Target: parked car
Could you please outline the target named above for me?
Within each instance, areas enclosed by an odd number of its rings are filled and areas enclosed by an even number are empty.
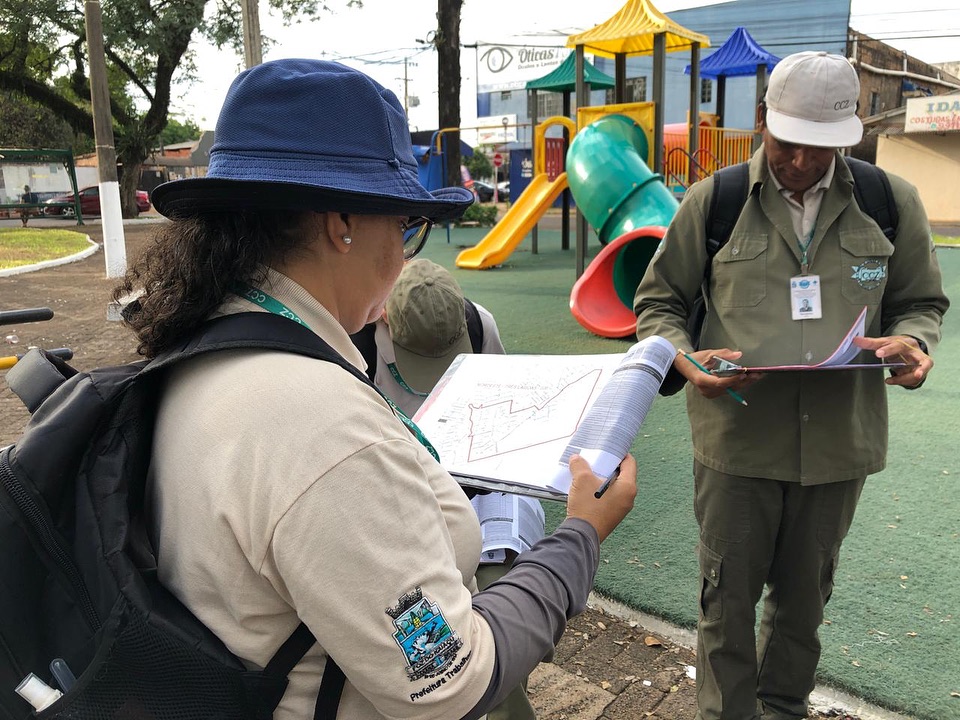
[[[493,185],[483,181],[474,181],[473,188],[480,202],[491,202],[493,199],[494,189]],[[497,193],[499,202],[504,202],[509,200],[509,181],[498,183],[498,191]]]
[[[487,182],[474,180],[472,188],[480,202],[492,202],[494,187]]]
[[[101,215],[99,193],[99,186],[90,186],[81,189],[79,193],[82,215]],[[75,212],[73,207],[63,207],[51,206],[44,209],[44,215],[73,217]],[[150,209],[149,195],[146,191],[136,190],[136,200],[138,212],[144,212]],[[48,203],[74,203],[74,193],[68,193],[57,196],[46,201]]]

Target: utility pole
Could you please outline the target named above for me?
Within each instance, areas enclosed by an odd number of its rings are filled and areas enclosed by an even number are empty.
[[[404,85],[404,113],[409,121],[408,104],[408,85],[409,81],[408,72],[408,57],[404,57],[404,75],[403,79]]]
[[[105,60],[100,0],[85,0],[85,25],[90,73],[91,99],[97,157],[104,251],[106,267],[106,278],[121,277],[126,273],[125,241],[121,211],[116,156],[112,126],[112,118]]]
[[[258,8],[258,0],[241,0],[244,52],[246,69],[251,68],[262,63],[262,40],[260,28]]]

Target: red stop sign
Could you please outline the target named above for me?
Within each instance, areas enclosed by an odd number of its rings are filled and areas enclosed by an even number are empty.
[[[496,168],[502,166],[503,162],[503,156],[499,153],[495,153],[493,156],[493,164]]]

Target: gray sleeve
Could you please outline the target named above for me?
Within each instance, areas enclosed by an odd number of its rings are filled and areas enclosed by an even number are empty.
[[[584,611],[599,561],[599,540],[596,531],[588,522],[578,519],[567,519],[551,534],[517,557],[513,566],[506,575],[473,598],[473,608],[489,623],[495,642],[495,665],[489,686],[480,701],[463,718],[469,720],[480,717],[498,703],[552,651],[564,632],[567,620]]]

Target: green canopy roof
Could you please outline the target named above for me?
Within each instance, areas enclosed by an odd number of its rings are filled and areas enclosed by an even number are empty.
[[[570,53],[564,62],[548,74],[538,79],[527,81],[526,90],[543,90],[556,92],[575,91],[576,87],[576,53]],[[584,81],[590,84],[591,89],[599,89],[612,88],[616,85],[614,78],[600,71],[588,61],[584,59]]]

